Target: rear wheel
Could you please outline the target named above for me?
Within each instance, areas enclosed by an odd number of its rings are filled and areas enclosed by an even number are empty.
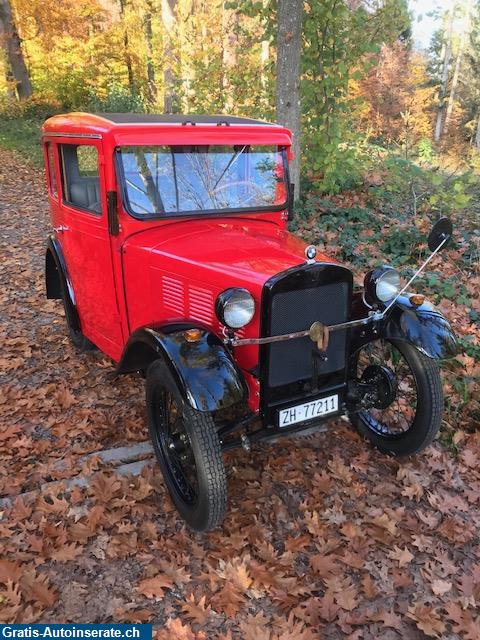
[[[351,423],[381,451],[398,456],[406,456],[419,452],[432,442],[440,428],[443,410],[443,396],[441,380],[438,366],[435,360],[427,357],[410,344],[398,341],[377,340],[365,346],[356,356],[356,377],[359,382],[376,383],[379,390],[377,399],[372,406],[349,414]]]
[[[204,531],[212,529],[221,523],[225,514],[227,499],[227,489],[226,476],[221,447],[214,420],[210,413],[196,411],[187,404],[166,363],[160,359],[150,365],[146,377],[146,398],[149,430],[156,456],[172,499],[181,516],[193,530]]]

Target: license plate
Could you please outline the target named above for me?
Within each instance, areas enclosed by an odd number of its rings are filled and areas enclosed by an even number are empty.
[[[279,411],[279,427],[286,427],[301,422],[330,414],[338,411],[338,394],[333,395],[290,407]]]

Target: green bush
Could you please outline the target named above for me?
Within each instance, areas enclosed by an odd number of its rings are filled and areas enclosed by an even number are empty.
[[[62,111],[62,104],[52,96],[39,94],[35,94],[29,98],[20,101],[10,99],[0,95],[0,117],[5,120],[13,120],[21,118],[29,120],[44,120],[53,115]]]
[[[115,83],[108,85],[106,95],[103,97],[91,94],[87,107],[89,111],[98,112],[114,113],[135,112],[146,112],[146,104],[142,96],[133,92],[128,88],[122,85]]]

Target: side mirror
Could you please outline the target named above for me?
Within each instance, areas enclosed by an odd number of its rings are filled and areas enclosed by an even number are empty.
[[[443,243],[442,249],[446,247],[452,236],[453,232],[453,226],[451,220],[446,217],[442,217],[434,225],[431,230],[428,237],[428,246],[431,251],[434,252],[439,249],[440,245]]]

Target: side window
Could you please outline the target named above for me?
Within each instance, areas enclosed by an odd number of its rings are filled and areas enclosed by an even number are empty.
[[[97,147],[90,145],[60,144],[61,157],[63,197],[64,201],[74,206],[96,214],[101,214],[101,197],[98,164],[98,156]]]
[[[57,178],[56,174],[55,155],[55,146],[50,142],[46,142],[46,148],[48,163],[48,180],[50,192],[54,198],[58,198]]]

